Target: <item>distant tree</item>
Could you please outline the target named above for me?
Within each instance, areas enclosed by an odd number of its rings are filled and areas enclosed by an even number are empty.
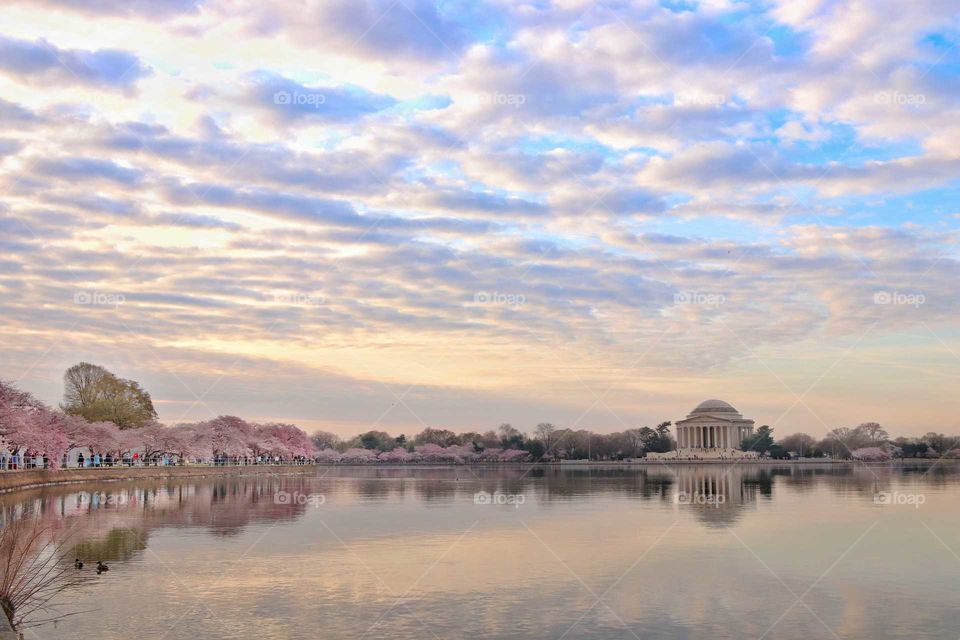
[[[888,461],[892,458],[891,454],[878,447],[867,447],[853,450],[850,455],[853,459],[865,462],[879,462]]]
[[[406,447],[407,441],[405,434],[401,433],[395,439],[395,443],[397,447],[404,448]]]
[[[845,427],[839,427],[830,431],[818,445],[819,449],[835,458],[850,458],[852,450],[864,448],[871,446],[871,441],[867,431],[859,429],[852,429]]]
[[[626,430],[621,434],[623,443],[622,447],[623,453],[629,457],[639,457],[643,454],[645,445],[644,440],[641,434],[641,430],[636,428]]]
[[[670,434],[671,421],[658,424],[656,428],[644,427],[637,430],[636,437],[641,444],[644,452],[648,452],[661,453],[670,451],[673,446],[673,441]]]
[[[655,429],[657,436],[657,444],[659,452],[667,452],[673,449],[673,441],[670,434],[670,427],[672,423],[668,420],[657,425]]]
[[[369,431],[358,436],[362,448],[381,451],[381,452],[390,451],[395,448],[396,440],[384,431]]]
[[[485,448],[482,443],[483,437],[480,433],[473,431],[469,431],[461,434],[458,437],[459,442],[463,445],[472,445],[475,449],[479,449],[481,450]]]
[[[139,428],[158,418],[150,394],[135,381],[119,378],[104,368],[93,364],[82,362],[67,369],[64,375],[64,398],[62,409],[69,414],[81,416],[92,422],[111,421],[121,429]]]
[[[902,451],[902,457],[907,458],[926,457],[930,449],[929,445],[924,441],[914,438],[899,437],[894,440],[894,444]]]
[[[369,449],[357,448],[350,448],[339,456],[339,461],[347,463],[365,463],[374,462],[377,457],[377,453]]]
[[[752,435],[744,439],[741,448],[744,451],[753,451],[761,455],[769,451],[774,442],[772,434],[772,428],[767,425],[763,425]]]
[[[505,423],[498,426],[498,431],[501,447],[505,449],[515,448],[514,449],[522,448],[524,441],[524,437],[522,433],[511,425]]]
[[[772,444],[769,449],[769,454],[771,458],[776,459],[790,459],[790,452],[786,448],[779,444]]]
[[[789,452],[793,452],[802,457],[807,456],[814,456],[817,449],[817,441],[810,435],[803,433],[797,433],[786,436],[776,443]]]
[[[880,424],[873,422],[861,423],[854,431],[866,441],[871,446],[878,446],[888,441],[889,435],[885,429]]]
[[[329,449],[335,449],[341,442],[341,438],[335,434],[329,432],[317,430],[309,437],[318,450]]]
[[[459,442],[457,435],[452,431],[445,429],[436,429],[428,427],[415,436],[414,441],[416,445],[435,444],[442,447],[446,447]]]
[[[958,438],[954,437],[950,437],[933,432],[929,432],[921,438],[937,456],[942,456],[948,451],[954,448],[958,445]]]
[[[552,423],[539,423],[534,430],[537,437],[543,444],[545,450],[549,450],[552,444],[551,439],[557,429]]]
[[[500,438],[494,430],[489,430],[481,434],[480,441],[484,448],[485,449],[496,448],[500,447]]]
[[[523,450],[527,451],[534,460],[539,460],[543,458],[547,450],[542,441],[535,439],[529,439],[523,443]]]

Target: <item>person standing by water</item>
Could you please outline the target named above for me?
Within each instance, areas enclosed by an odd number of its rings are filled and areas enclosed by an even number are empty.
[[[78,464],[77,468],[83,468],[85,460],[83,455],[82,452],[78,455]]]

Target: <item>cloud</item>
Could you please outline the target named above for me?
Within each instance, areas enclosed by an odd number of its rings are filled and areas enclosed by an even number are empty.
[[[129,90],[142,78],[152,73],[136,56],[128,52],[114,49],[99,49],[94,51],[61,49],[43,39],[31,42],[7,37],[0,37],[0,70],[9,73],[30,84],[52,87],[62,84],[76,84],[111,90]]]
[[[41,118],[36,114],[20,105],[15,103],[0,99],[0,125],[18,128],[32,125],[40,122]]]
[[[269,113],[278,121],[284,122],[315,121],[348,121],[389,108],[397,102],[392,97],[373,93],[358,87],[306,86],[279,76],[268,74],[258,74],[252,78],[246,98],[251,105]]]
[[[104,180],[127,186],[137,185],[143,178],[145,173],[137,169],[122,166],[112,161],[86,157],[65,157],[53,159],[43,159],[34,164],[34,170],[37,174],[58,179],[74,181],[79,180]]]
[[[866,404],[869,388],[898,373],[884,362],[924,372],[890,419],[910,426],[955,381],[948,354],[930,329],[950,344],[957,318],[958,158],[960,84],[944,0],[924,0],[907,14],[892,3],[659,4],[655,3],[363,2],[129,2],[47,0],[37,12],[24,3],[0,7],[0,70],[5,82],[0,108],[0,313],[11,321],[0,335],[0,374],[56,344],[32,375],[53,380],[78,359],[148,364],[159,407],[191,400],[162,368],[192,381],[222,376],[221,406],[254,406],[244,391],[268,369],[286,381],[266,383],[294,419],[315,420],[326,404],[288,380],[328,379],[346,429],[377,420],[367,415],[372,389],[416,387],[552,416],[574,423],[595,400],[589,389],[611,389],[610,408],[635,424],[656,423],[648,398],[677,399],[683,409],[708,386],[788,408],[795,399],[780,383],[805,390],[827,371],[864,383],[836,386],[817,408],[839,425]],[[73,303],[78,290],[124,294],[125,304],[108,308]],[[874,303],[876,292],[898,293],[927,296],[923,305]],[[476,424],[490,422],[489,406],[472,410],[437,414]],[[584,416],[602,430],[624,427],[608,412]]]
[[[164,19],[184,15],[196,15],[206,2],[202,0],[32,0],[29,4],[33,5],[42,4],[55,9],[66,9],[94,16],[136,16],[154,19],[159,18]]]
[[[296,8],[275,7],[256,13],[255,30],[264,33],[286,32],[298,46],[358,56],[389,65],[399,64],[406,61],[432,65],[456,59],[474,38],[464,21],[490,20],[491,8],[479,7],[467,2],[437,3],[426,0],[411,0],[401,3],[394,3],[387,0],[312,0]]]

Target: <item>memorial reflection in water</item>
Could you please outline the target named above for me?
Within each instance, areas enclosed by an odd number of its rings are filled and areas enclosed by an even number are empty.
[[[496,635],[500,637],[559,637],[586,611],[585,622],[570,637],[623,638],[624,626],[598,609],[591,611],[574,573],[598,593],[616,584],[608,600],[630,627],[664,637],[714,638],[735,618],[742,636],[759,637],[791,603],[789,594],[765,593],[771,605],[759,612],[750,596],[770,586],[771,573],[745,548],[746,544],[790,584],[811,584],[880,518],[883,522],[834,573],[849,579],[835,586],[826,580],[805,600],[833,627],[843,619],[860,621],[850,637],[877,636],[921,622],[933,636],[960,620],[925,606],[931,592],[943,599],[955,573],[930,546],[900,560],[895,545],[923,534],[936,541],[910,512],[876,504],[875,495],[924,494],[923,521],[950,545],[957,526],[954,505],[960,494],[957,466],[951,462],[919,468],[853,465],[661,464],[637,466],[449,467],[329,467],[312,475],[77,485],[36,489],[0,496],[0,523],[35,516],[62,530],[78,528],[70,558],[108,562],[112,568],[60,603],[61,610],[77,612],[66,624],[43,628],[44,638],[122,637],[130,628],[169,628],[171,616],[184,616],[167,638],[244,637],[244,630],[269,620],[261,635],[268,638],[313,638],[321,624],[326,637],[424,637],[420,618],[443,637]],[[805,619],[790,619],[767,638],[806,638],[824,631]],[[881,595],[874,587],[898,591],[910,610],[871,607]],[[868,577],[877,568],[858,556],[884,558],[883,575],[897,575],[897,586]],[[395,602],[415,583],[414,617]],[[478,503],[477,494],[523,496],[523,500]],[[386,615],[385,627],[366,633],[379,615]]]

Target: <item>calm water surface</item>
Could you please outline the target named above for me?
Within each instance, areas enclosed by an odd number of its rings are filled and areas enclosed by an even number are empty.
[[[84,525],[76,552],[91,564],[103,558],[112,568],[60,602],[62,610],[83,612],[37,630],[28,637],[58,639],[144,637],[189,640],[200,638],[771,638],[957,638],[960,633],[960,471],[954,463],[912,467],[784,467],[521,468],[319,468],[315,475],[103,484],[41,489],[0,497],[4,519],[36,511],[52,521]]]

